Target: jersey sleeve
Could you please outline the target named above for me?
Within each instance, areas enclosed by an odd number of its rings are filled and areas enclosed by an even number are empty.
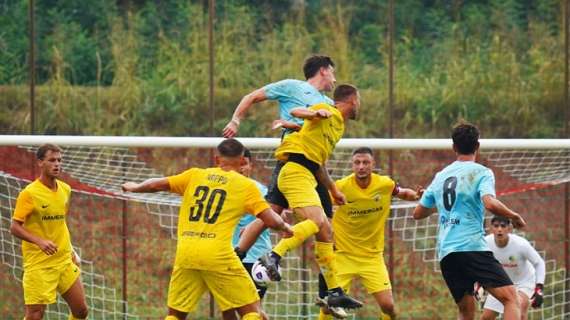
[[[171,192],[183,195],[186,189],[186,188],[190,181],[192,176],[196,170],[196,169],[192,168],[192,169],[187,170],[177,175],[167,177],[168,183],[169,181],[170,190]]]
[[[263,198],[261,192],[253,182],[249,184],[248,183],[245,202],[245,206],[246,212],[248,212],[255,216],[265,210],[269,208],[269,206]]]
[[[17,199],[15,209],[13,215],[13,219],[21,222],[25,222],[27,216],[33,212],[34,207],[33,200],[30,194],[27,190],[23,190],[19,195]]]
[[[425,207],[426,208],[434,208],[436,204],[435,199],[435,194],[434,192],[433,181],[424,192],[419,202],[421,206]]]
[[[287,80],[283,80],[269,84],[263,87],[265,95],[266,96],[268,100],[277,100],[281,97],[288,96],[290,96],[291,87],[292,85],[291,80],[285,79]]]
[[[481,198],[486,195],[490,195],[495,196],[495,178],[493,173],[491,169],[486,169],[482,174],[478,189]]]
[[[545,278],[545,262],[535,249],[529,242],[525,240],[525,248],[524,253],[526,257],[530,262],[533,266],[535,270],[536,283],[544,284]]]

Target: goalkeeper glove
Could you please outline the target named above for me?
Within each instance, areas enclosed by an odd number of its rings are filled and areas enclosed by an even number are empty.
[[[536,284],[536,286],[534,292],[534,293],[531,298],[531,306],[534,308],[539,308],[543,303],[543,284]]]

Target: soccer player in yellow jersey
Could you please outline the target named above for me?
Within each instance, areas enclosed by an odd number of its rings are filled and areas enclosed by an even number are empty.
[[[125,192],[147,192],[168,191],[180,194],[183,198],[179,213],[177,250],[168,292],[168,315],[164,320],[184,320],[189,312],[195,309],[201,297],[206,290],[210,291],[222,311],[235,309],[243,319],[252,320],[261,319],[258,293],[252,280],[234,251],[231,242],[234,231],[241,217],[247,212],[261,219],[268,227],[284,232],[286,236],[292,236],[292,229],[269,206],[264,200],[254,181],[238,173],[244,162],[244,146],[236,139],[226,139],[217,146],[216,162],[218,167],[205,169],[193,168],[175,176],[149,179],[141,183],[126,182],[122,187]]]
[[[335,259],[333,251],[332,234],[330,224],[324,212],[317,192],[315,187],[317,183],[315,175],[323,166],[333,151],[337,143],[343,135],[345,122],[349,119],[355,119],[360,102],[360,97],[357,89],[351,85],[339,85],[334,92],[335,106],[323,103],[317,104],[307,108],[298,108],[291,111],[291,115],[305,120],[300,131],[292,133],[285,137],[275,153],[278,159],[286,162],[280,172],[278,179],[278,189],[284,195],[290,206],[299,217],[305,220],[293,226],[294,236],[288,239],[283,239],[275,246],[270,254],[263,256],[260,260],[266,267],[271,278],[276,281],[280,280],[278,266],[281,258],[289,251],[299,246],[308,238],[315,234],[317,240],[315,245],[316,259],[327,284],[330,289],[327,302],[331,307],[354,308],[362,307],[362,303],[344,294],[337,281]],[[327,185],[327,189],[338,191],[331,180],[332,187]]]
[[[25,320],[32,320],[42,319],[48,304],[55,303],[58,291],[71,309],[70,319],[85,319],[88,313],[83,286],[80,279],[80,269],[75,263],[75,258],[71,244],[69,231],[66,224],[66,216],[68,211],[71,192],[70,186],[57,179],[61,172],[62,158],[62,152],[58,146],[51,144],[46,144],[39,147],[36,153],[37,162],[40,170],[40,177],[24,188],[20,193],[17,199],[10,230],[13,235],[22,240],[23,265],[24,269],[23,282],[25,309]]]
[[[337,187],[345,194],[347,203],[337,207],[332,220],[336,253],[338,283],[344,290],[349,291],[353,279],[359,278],[366,289],[375,299],[382,311],[379,320],[395,319],[396,315],[388,272],[384,262],[383,255],[386,222],[389,216],[392,196],[405,200],[414,201],[419,199],[420,194],[414,190],[400,187],[388,176],[383,176],[373,173],[375,163],[372,150],[366,147],[355,149],[352,156],[352,174],[336,182]],[[332,319],[321,310],[320,319]],[[321,298],[325,295],[320,291]]]

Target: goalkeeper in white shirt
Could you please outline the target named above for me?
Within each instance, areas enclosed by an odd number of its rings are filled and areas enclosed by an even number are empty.
[[[529,304],[534,308],[539,308],[543,302],[543,286],[545,278],[545,262],[530,243],[524,238],[511,233],[513,228],[509,219],[501,216],[494,216],[491,220],[491,225],[490,229],[492,233],[486,236],[485,239],[490,249],[493,253],[496,259],[500,262],[517,289],[521,307],[521,320],[527,320]],[[499,313],[503,313],[503,306],[493,295],[488,295],[484,305],[481,320],[495,320]]]

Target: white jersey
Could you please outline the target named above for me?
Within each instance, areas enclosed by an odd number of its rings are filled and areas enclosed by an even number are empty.
[[[496,245],[493,233],[485,237],[486,242],[493,253],[496,259],[500,262],[510,278],[517,287],[525,287],[534,288],[536,283],[544,284],[545,276],[545,262],[528,241],[524,238],[514,234],[509,234],[508,242],[506,246],[501,248]]]

